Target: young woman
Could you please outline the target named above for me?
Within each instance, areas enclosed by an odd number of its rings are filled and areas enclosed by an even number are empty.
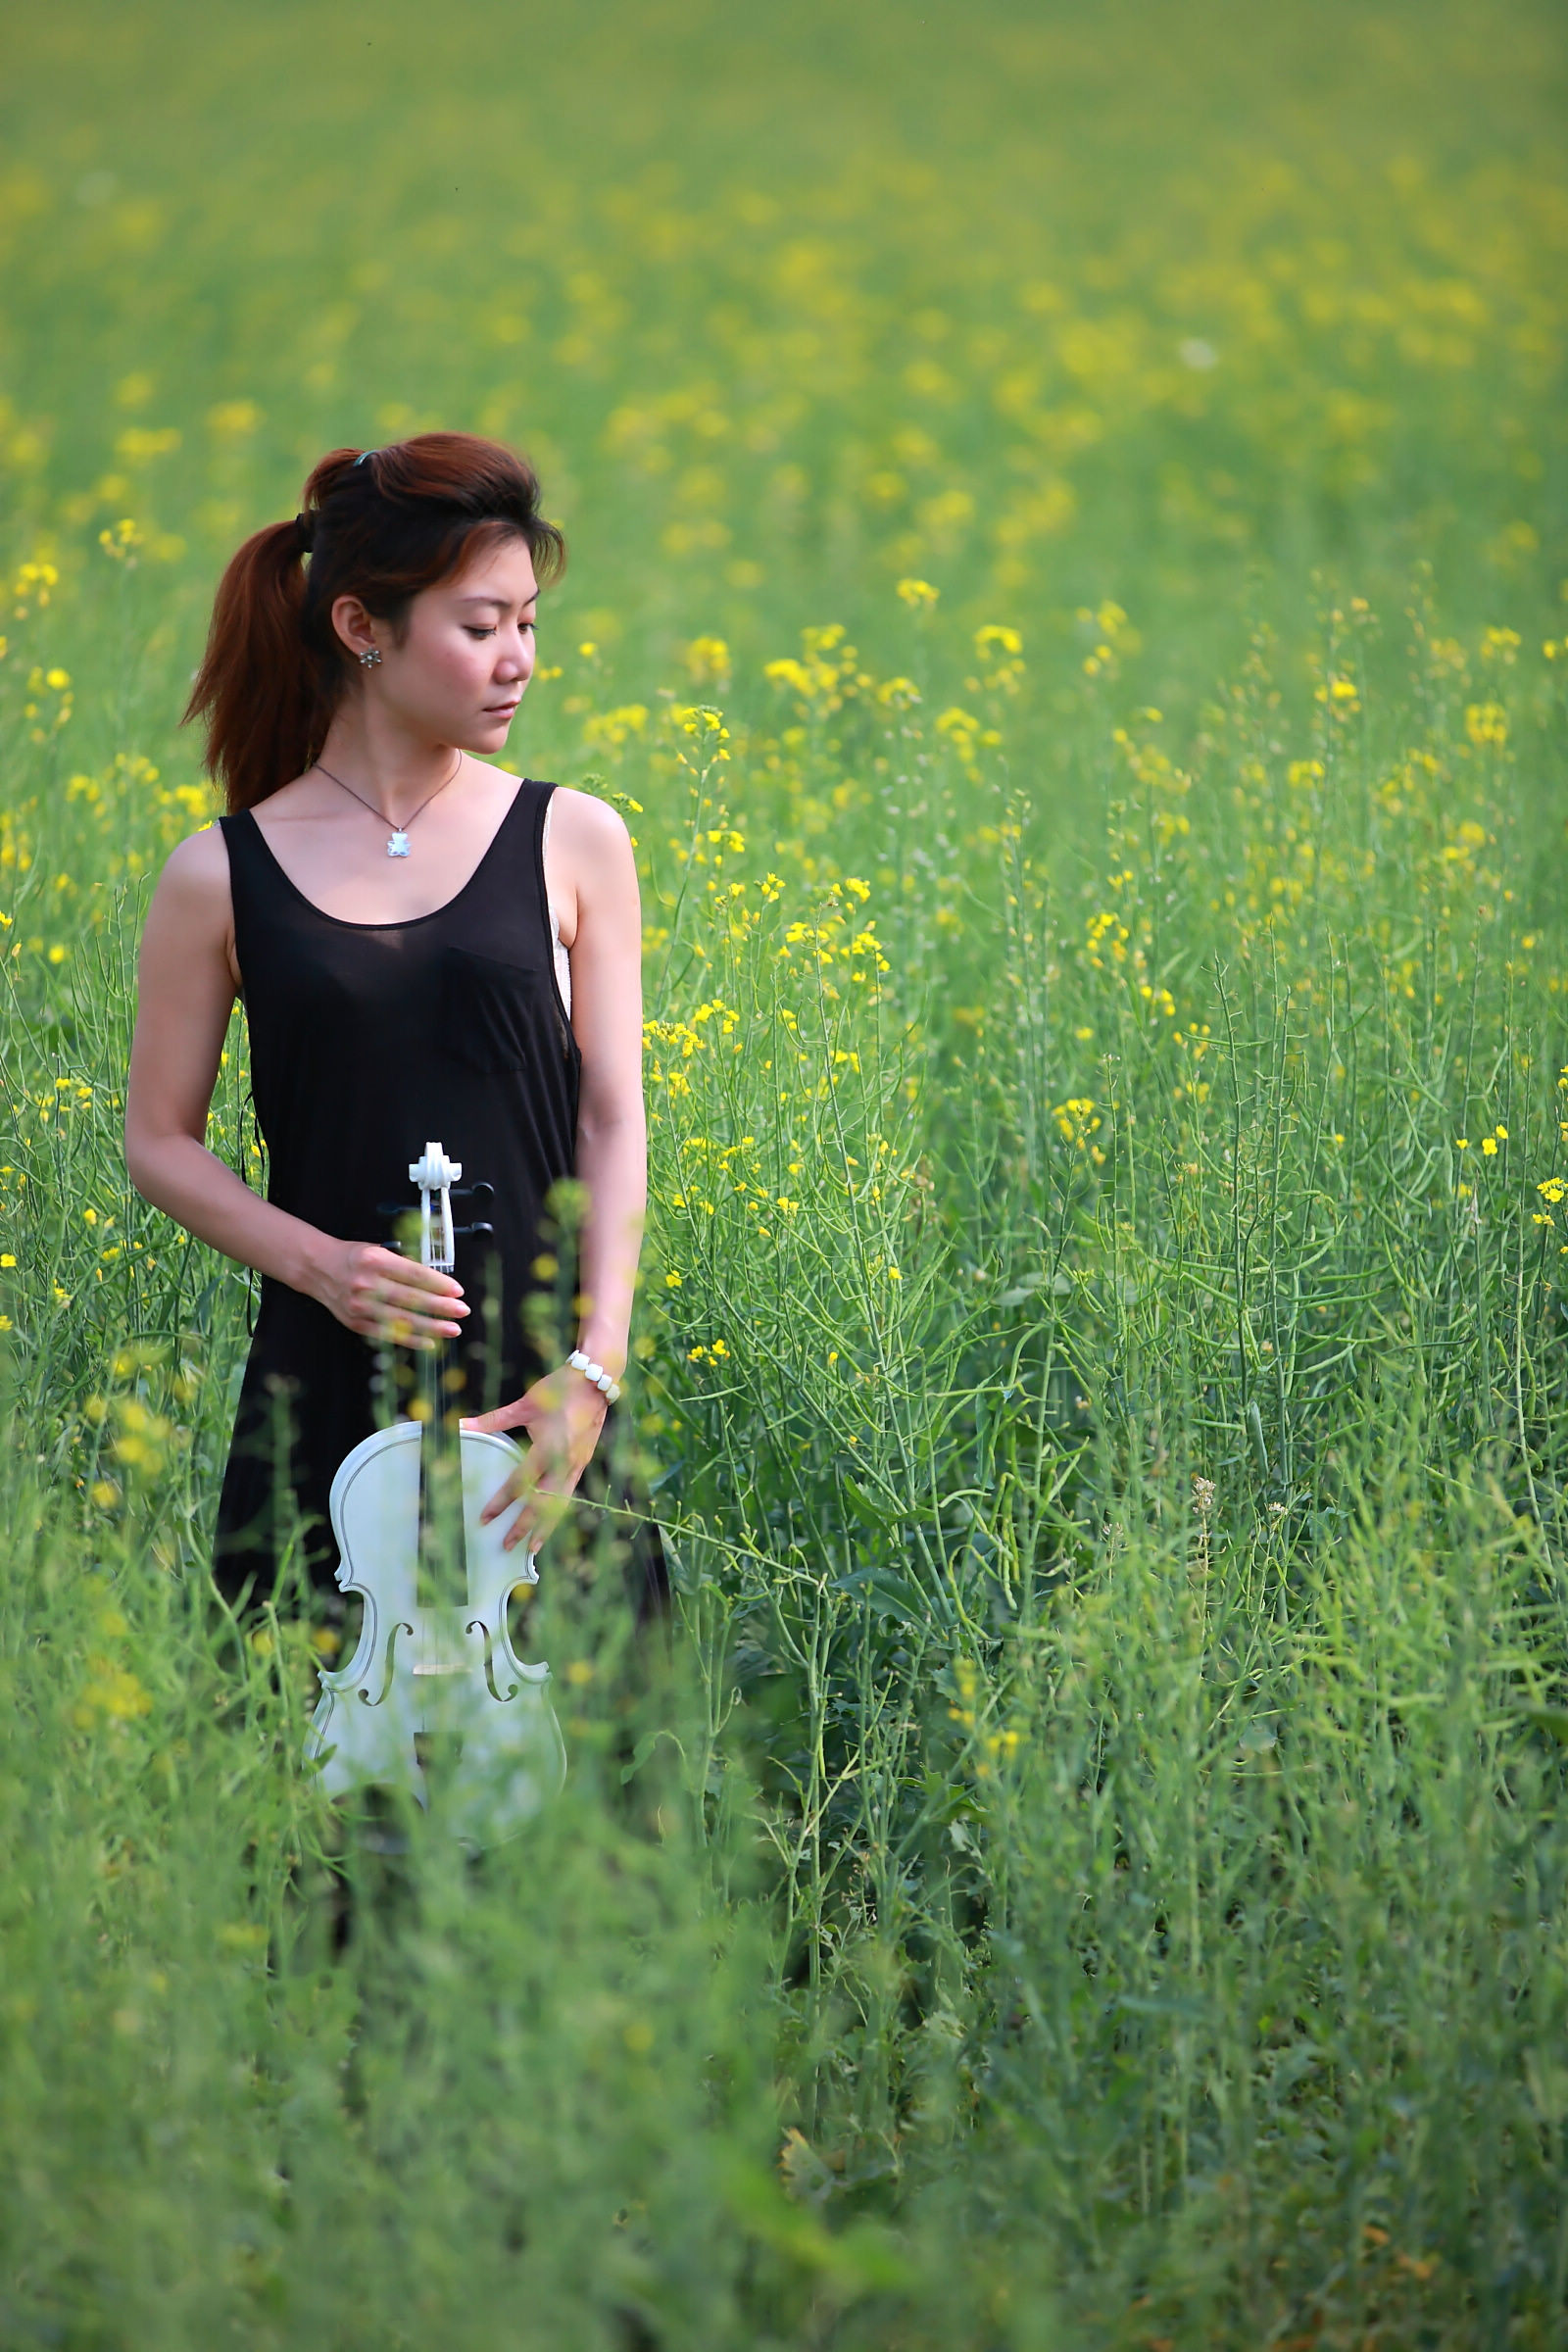
[[[606,1423],[605,1386],[581,1365],[622,1374],[645,1195],[639,902],[631,846],[619,816],[589,795],[514,777],[494,765],[534,668],[537,596],[564,562],[562,534],[541,515],[536,476],[513,451],[459,433],[427,433],[377,451],[331,453],[311,473],[301,514],[246,540],[225,570],[187,715],[206,716],[210,766],[225,787],[229,813],[174,850],[145,925],[125,1128],[128,1168],[138,1191],[200,1238],[262,1274],[261,1299],[219,1511],[215,1573],[232,1603],[267,1597],[293,1529],[316,1586],[333,1592],[327,1496],[338,1462],[387,1413],[386,1354],[460,1340],[455,1373],[478,1428],[526,1433],[526,1464],[488,1508],[513,1513],[507,1542],[535,1548],[583,1476]],[[456,1278],[396,1252],[388,1206],[411,1198],[407,1172],[432,1137],[493,1193],[491,1243],[460,1243]],[[254,1108],[270,1153],[265,1200],[205,1145],[208,1111],[235,996],[247,1008]],[[578,1246],[577,1363],[543,1359],[524,1313],[528,1295],[553,1290],[551,1189],[575,1176],[587,1194]],[[662,1564],[651,1530],[633,1566],[644,1603],[662,1587]]]

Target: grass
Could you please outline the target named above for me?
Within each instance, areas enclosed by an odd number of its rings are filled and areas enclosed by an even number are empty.
[[[1017,11],[990,0],[964,23],[580,7],[564,22],[474,10],[192,11],[133,12],[77,7],[15,29],[0,220],[5,294],[0,1302],[6,1400],[0,1720],[0,2341],[76,2347],[368,2344],[906,2348],[1552,2345],[1566,2297],[1565,1083],[1561,30],[1544,8]],[[574,548],[514,755],[626,806],[644,867],[654,1193],[632,1413],[679,1585],[668,1643],[629,1635],[599,1525],[549,1552],[529,1633],[552,1662],[572,1770],[549,1817],[476,1864],[435,1835],[389,1858],[336,1818],[295,1763],[316,1679],[308,1611],[235,1638],[205,1584],[206,1541],[246,1333],[247,1284],[129,1195],[117,1142],[136,931],[153,872],[212,803],[178,714],[218,564],[243,528],[287,511],[318,451],[438,421],[515,435],[538,456]],[[259,1180],[236,1023],[212,1136]]]

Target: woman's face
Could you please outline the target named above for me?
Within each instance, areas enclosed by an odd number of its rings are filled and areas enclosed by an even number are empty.
[[[482,547],[456,575],[417,594],[411,603],[401,637],[389,625],[367,614],[356,599],[341,599],[333,616],[340,636],[356,655],[372,643],[381,655],[380,664],[363,673],[365,687],[387,715],[417,739],[457,746],[480,756],[497,754],[505,745],[510,724],[535,667],[534,628],[538,587],[526,541],[512,536]]]

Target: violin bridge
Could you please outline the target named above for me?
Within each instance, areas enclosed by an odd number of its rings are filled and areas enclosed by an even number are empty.
[[[468,1610],[460,1606],[433,1605],[421,1608],[418,1614],[419,1642],[412,1672],[416,1678],[437,1678],[471,1674],[480,1661],[477,1646],[467,1630]]]

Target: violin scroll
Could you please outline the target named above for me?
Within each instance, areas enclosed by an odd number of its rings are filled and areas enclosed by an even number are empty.
[[[451,1205],[451,1188],[462,1180],[463,1162],[450,1159],[438,1142],[427,1142],[422,1158],[409,1166],[409,1180],[418,1188],[420,1199],[420,1262],[434,1270],[451,1273],[455,1266],[455,1241]],[[433,1223],[439,1215],[439,1244],[433,1237]],[[439,1195],[438,1210],[431,1196]]]

